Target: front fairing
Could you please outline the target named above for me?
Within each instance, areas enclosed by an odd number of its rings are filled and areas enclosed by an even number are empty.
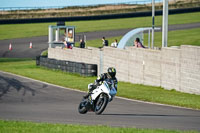
[[[98,89],[93,90],[92,94],[91,97],[92,95],[92,100],[94,100],[102,93],[104,93],[108,95],[109,99],[111,99],[115,96],[117,92],[115,88],[114,89],[114,84],[113,84],[110,82],[104,81],[101,85],[96,88]]]

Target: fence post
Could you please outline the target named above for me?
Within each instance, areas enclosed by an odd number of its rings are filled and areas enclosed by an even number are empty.
[[[100,70],[98,75],[102,74],[103,72],[103,51],[104,50],[100,49],[100,61],[99,70]]]
[[[49,48],[52,48],[53,38],[53,26],[50,25],[49,28],[49,32],[48,36],[49,38],[48,42],[49,44]]]
[[[148,33],[148,48],[151,48],[151,42],[150,44],[151,39],[150,41],[151,35],[151,30],[149,28]]]

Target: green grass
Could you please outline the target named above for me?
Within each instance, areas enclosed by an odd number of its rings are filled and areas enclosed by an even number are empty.
[[[148,101],[157,103],[161,103],[171,105],[173,105],[185,107],[196,108],[200,109],[199,106],[200,95],[194,95],[185,93],[181,93],[174,90],[168,91],[170,90],[166,90],[160,87],[149,86],[145,85],[133,84],[129,83],[119,82],[119,90],[118,92],[119,96],[123,97],[127,97],[127,98],[140,100],[144,101]],[[196,101],[197,100],[199,101]]]
[[[179,30],[173,31],[169,31],[168,34],[168,46],[172,46],[189,45],[200,46],[200,36],[199,38],[200,32],[200,28],[194,28],[196,29]],[[162,32],[155,32],[155,42],[154,46],[157,47],[162,47]],[[98,39],[94,40],[89,40],[86,45],[92,47],[101,47],[102,45],[102,41],[101,39]],[[114,40],[115,39],[120,40],[122,37],[123,36],[119,36],[115,37],[107,38],[109,42],[109,46]],[[144,45],[148,47],[148,34],[144,34]],[[78,47],[78,44],[77,45]]]
[[[7,62],[7,63],[10,62],[15,62],[26,61],[30,61],[30,59],[28,58],[8,58],[10,59],[6,58],[0,58],[0,63]]]
[[[115,19],[103,20],[82,21],[68,22],[66,22],[66,25],[71,26],[75,26],[76,28],[76,32],[86,32],[101,31],[105,30],[122,29],[132,28],[141,27],[147,27],[152,25],[152,18],[150,17],[136,17],[134,18]],[[48,33],[48,26],[51,25],[55,25],[55,23],[39,23],[35,24],[16,24],[0,25],[0,40],[16,38],[23,38],[27,37],[40,36],[47,35]],[[200,22],[200,12],[195,12],[197,13],[189,13],[183,14],[169,15],[169,24],[180,24],[193,23]],[[155,25],[157,26],[161,26],[162,24],[162,16],[156,16],[155,21]]]
[[[150,11],[152,9],[150,4],[135,4],[129,5],[131,4],[125,5],[121,4],[121,5],[101,5],[81,7],[79,6],[72,7],[68,7],[56,9],[48,9],[48,11],[45,9],[24,10],[17,10],[7,11],[4,13],[0,14],[0,18],[3,19],[11,19],[36,18],[40,18],[59,17],[65,17],[80,16],[107,15],[111,14],[128,13]],[[169,11],[170,9],[187,8],[191,8],[200,6],[200,2],[197,0],[194,1],[175,1],[171,3],[170,1],[169,6]],[[162,10],[162,5],[155,4],[156,11],[157,10]]]
[[[182,30],[172,31],[168,32],[168,46],[172,46],[189,45],[200,46],[200,36],[199,38],[200,32],[200,28],[196,28],[194,29]],[[157,47],[161,47],[162,43],[161,45],[162,39],[162,33],[160,32],[156,32],[155,35],[155,46]],[[148,35],[146,34],[145,36],[146,40],[145,44],[148,44],[147,39]]]
[[[91,126],[79,125],[61,124],[40,123],[28,122],[10,121],[6,121],[0,120],[0,133],[198,133],[198,131],[188,131],[172,130],[154,129],[146,129],[128,128],[111,127],[107,126]]]
[[[54,84],[55,84],[66,87],[87,91],[87,84],[95,81],[96,77],[84,77],[80,76],[77,74],[71,74],[56,70],[52,70],[36,66],[35,64],[36,64],[34,60],[14,59],[10,59],[0,58],[0,70],[9,72],[39,80]],[[182,93],[181,92],[165,90],[163,88],[143,85],[134,84],[122,82],[119,82],[117,95],[120,96],[129,98],[134,99],[146,101],[160,103],[179,106],[192,108],[196,109],[200,109],[200,96],[198,95]]]
[[[0,70],[1,70],[14,73],[20,75],[21,75],[35,79],[58,85],[77,89],[86,91],[88,83],[93,82],[95,79],[95,77],[87,77],[79,76],[78,74],[74,74],[66,73],[61,71],[55,70],[54,71],[49,69],[43,68],[45,67],[40,67],[36,66],[36,64],[35,60],[25,60],[24,62],[24,59],[16,59],[8,58],[10,59],[0,58]],[[14,62],[9,61],[11,60],[14,60]],[[5,60],[8,60],[8,62],[5,62]]]
[[[89,47],[102,47],[102,40],[100,39],[96,39],[94,40],[90,40],[86,42],[86,46]],[[114,42],[115,39],[119,40],[117,41],[119,42],[122,37],[123,36],[119,36],[115,37],[105,38],[108,40],[109,44],[109,47],[113,41]],[[79,44],[76,44],[76,46],[79,46]]]

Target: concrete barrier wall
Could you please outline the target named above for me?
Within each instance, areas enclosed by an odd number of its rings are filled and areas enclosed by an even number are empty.
[[[195,93],[200,93],[200,47],[186,46],[181,46],[181,52],[180,65],[181,63],[180,70],[180,91]]]
[[[56,59],[72,61],[89,63],[98,65],[98,74],[101,74],[100,68],[106,73],[108,67],[115,67],[117,71],[117,77],[119,81],[122,81],[140,84],[165,87],[163,88],[168,89],[175,89],[179,91],[190,93],[200,94],[200,47],[183,45],[179,48],[164,48],[160,50],[143,49],[130,47],[126,49],[115,49],[117,48],[106,47],[101,50],[96,48],[85,49],[75,48],[71,49],[49,48],[48,57]]]
[[[180,66],[181,68],[180,60],[181,56],[180,55],[181,51],[180,49],[168,48],[163,48],[161,54],[161,86],[167,89],[173,89],[180,90]]]

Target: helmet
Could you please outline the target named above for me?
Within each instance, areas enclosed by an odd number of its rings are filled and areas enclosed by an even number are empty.
[[[108,71],[108,75],[112,78],[114,78],[116,74],[116,69],[113,67],[109,67],[107,71]]]

